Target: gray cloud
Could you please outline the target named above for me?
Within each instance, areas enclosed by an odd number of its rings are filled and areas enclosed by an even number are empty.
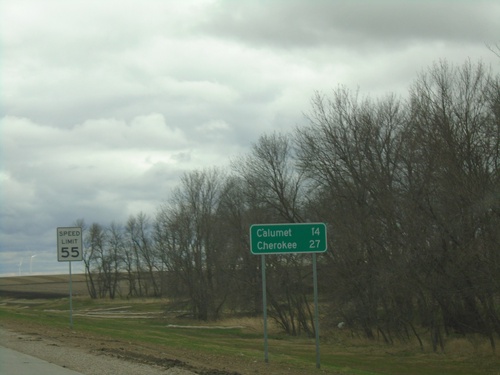
[[[113,221],[122,222],[141,211],[153,216],[157,205],[166,200],[184,172],[210,166],[226,166],[230,158],[246,152],[262,133],[270,131],[289,131],[304,122],[303,113],[309,111],[309,101],[315,90],[326,92],[340,84],[370,95],[381,95],[391,91],[403,95],[418,72],[442,57],[460,65],[466,58],[483,59],[498,71],[500,64],[497,57],[485,48],[485,43],[498,43],[500,7],[495,1],[295,1],[164,0],[95,2],[52,0],[5,0],[0,6],[0,39],[2,50],[0,77],[0,182],[2,209],[0,213],[0,274],[17,274],[21,257],[25,268],[30,255],[37,252],[34,272],[65,272],[66,266],[55,263],[55,228],[71,224],[78,218],[107,225]]]
[[[437,39],[460,42],[485,42],[494,40],[497,29],[497,16],[500,11],[500,5],[490,1],[404,1],[399,0],[371,1],[336,1],[316,0],[312,1],[288,0],[269,1],[223,1],[212,15],[205,20],[201,30],[213,33],[219,36],[238,39],[256,44],[287,48],[309,48],[323,45],[341,47],[353,47],[382,46],[420,41],[432,41]]]

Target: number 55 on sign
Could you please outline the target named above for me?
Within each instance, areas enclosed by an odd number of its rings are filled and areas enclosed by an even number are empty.
[[[57,238],[58,260],[59,262],[70,261],[82,261],[83,259],[82,229],[79,227],[58,227],[57,230]]]

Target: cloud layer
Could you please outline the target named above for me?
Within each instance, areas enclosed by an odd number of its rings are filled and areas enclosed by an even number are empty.
[[[374,96],[393,92],[404,96],[409,85],[420,71],[441,58],[460,65],[466,59],[482,59],[498,70],[500,61],[485,45],[500,42],[500,4],[495,1],[378,1],[349,1],[261,0],[111,1],[101,2],[49,0],[6,0],[0,5],[1,59],[0,123],[1,151],[0,275],[26,272],[26,260],[36,253],[33,272],[56,272],[67,267],[55,262],[55,228],[72,224],[78,218],[107,225],[112,221],[125,222],[128,216],[142,211],[152,215],[159,204],[167,199],[184,171],[216,165],[225,166],[231,156],[241,155],[264,132],[290,130],[305,122],[303,113],[309,111],[309,101],[315,90],[326,92],[341,84]]]

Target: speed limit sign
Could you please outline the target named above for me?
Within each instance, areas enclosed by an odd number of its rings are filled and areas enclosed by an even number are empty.
[[[70,261],[82,261],[83,259],[82,229],[79,227],[58,227],[57,230],[57,244],[58,260],[59,262]]]

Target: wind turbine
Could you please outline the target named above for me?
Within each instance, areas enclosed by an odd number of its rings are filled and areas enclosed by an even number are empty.
[[[23,258],[21,258],[21,260],[18,266],[19,268],[19,276],[21,276],[21,269],[23,261]]]
[[[30,261],[30,276],[32,273],[32,261],[35,256],[36,258],[36,254],[32,255],[31,254]]]

